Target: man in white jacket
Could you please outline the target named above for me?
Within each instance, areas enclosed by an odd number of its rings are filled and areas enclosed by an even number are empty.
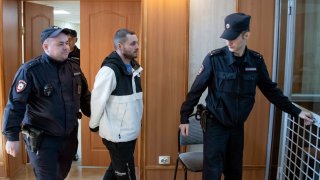
[[[140,74],[142,69],[135,59],[139,50],[138,38],[134,32],[126,29],[120,29],[115,33],[114,42],[115,51],[105,58],[95,80],[91,98],[91,118],[89,124],[91,131],[98,132],[101,137],[104,144],[109,151],[111,162],[104,176],[103,180],[135,180],[134,152],[136,140],[140,132],[141,126],[141,121],[143,110],[142,92]]]

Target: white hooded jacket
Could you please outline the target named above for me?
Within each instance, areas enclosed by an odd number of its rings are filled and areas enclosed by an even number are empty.
[[[91,116],[89,126],[92,131],[99,129],[99,135],[105,139],[114,142],[125,142],[133,140],[137,138],[140,132],[143,109],[143,96],[141,86],[140,74],[143,69],[138,65],[133,63],[133,69],[132,73],[127,72],[125,65],[117,54],[114,52],[106,58],[103,65],[96,76],[91,97]]]

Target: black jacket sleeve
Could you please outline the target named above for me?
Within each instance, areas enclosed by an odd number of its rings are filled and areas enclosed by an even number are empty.
[[[301,110],[302,109],[300,109],[294,105],[292,103],[288,98],[288,97],[284,95],[282,91],[278,88],[277,87],[277,83],[273,82],[270,78],[265,64],[263,58],[261,58],[260,61],[260,67],[259,74],[260,78],[259,79],[258,86],[259,88],[267,99],[277,107],[283,111],[284,111],[296,117],[300,114]]]
[[[195,79],[187,95],[185,102],[182,104],[180,112],[180,120],[181,124],[189,124],[189,119],[188,121],[189,115],[193,113],[194,108],[199,101],[199,100],[202,95],[202,94],[208,86],[208,82],[213,75],[212,70],[211,60],[211,56],[207,55],[202,64],[196,78]]]
[[[82,89],[80,102],[80,106],[81,110],[85,116],[90,117],[91,113],[90,104],[91,96],[91,92],[89,90],[87,81],[83,73],[81,71],[82,81]]]
[[[19,139],[19,134],[21,130],[21,123],[24,117],[26,110],[27,102],[31,92],[32,88],[32,83],[31,78],[28,78],[27,71],[24,67],[23,65],[17,72],[10,89],[9,94],[8,101],[4,111],[2,126],[2,132],[5,136],[7,140],[12,141],[18,141]]]

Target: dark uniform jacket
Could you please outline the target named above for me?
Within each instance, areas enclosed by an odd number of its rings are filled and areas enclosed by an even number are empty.
[[[244,55],[240,58],[235,57],[227,46],[220,49],[215,50],[208,54],[204,60],[199,72],[187,96],[186,100],[182,105],[180,115],[181,113],[181,123],[183,124],[188,123],[188,117],[193,111],[194,106],[198,103],[199,99],[206,88],[208,87],[208,94],[206,98],[206,105],[213,118],[217,120],[224,125],[230,127],[236,126],[242,124],[247,118],[255,102],[256,87],[257,85],[267,99],[282,110],[295,116],[298,116],[301,110],[292,104],[276,85],[270,78],[262,56],[258,53],[246,48]]]
[[[80,108],[85,115],[90,116],[90,98],[91,94],[88,88],[86,80],[80,68],[78,63],[73,60],[69,59],[63,62],[59,62],[54,60],[47,55],[44,54],[22,65],[17,72],[10,90],[7,104],[4,113],[2,131],[8,140],[13,141],[19,140],[19,134],[22,125],[27,124],[38,128],[44,130],[48,135],[59,136],[69,135],[72,130],[77,126],[77,114]]]
[[[80,49],[76,46],[75,46],[73,51],[70,52],[68,56],[68,58],[72,58],[77,61],[80,65]]]

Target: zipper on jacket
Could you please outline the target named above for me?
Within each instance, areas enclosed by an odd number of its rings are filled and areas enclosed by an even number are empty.
[[[123,116],[121,122],[119,129],[120,127],[119,131],[120,130],[119,134],[118,135],[119,139],[121,139],[121,129],[123,124],[124,118]],[[125,110],[123,114],[125,115],[126,111]],[[127,108],[126,106],[125,108]]]
[[[133,94],[137,93],[136,92],[136,86],[135,81],[135,77],[132,73],[132,86]]]

